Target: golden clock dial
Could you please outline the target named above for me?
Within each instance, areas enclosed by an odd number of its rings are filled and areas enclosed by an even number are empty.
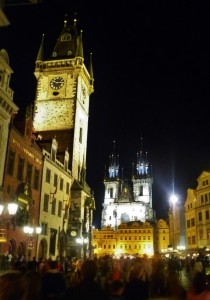
[[[62,86],[63,88],[64,82],[64,78],[63,78],[59,76],[55,77],[50,81],[50,87],[55,90],[57,90],[61,88]]]

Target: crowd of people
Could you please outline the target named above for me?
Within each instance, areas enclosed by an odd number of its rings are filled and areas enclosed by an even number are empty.
[[[210,283],[209,276],[206,274],[204,261],[199,257],[190,260],[188,259],[182,260],[177,257],[172,255],[169,259],[163,258],[157,252],[151,259],[146,254],[143,257],[127,258],[122,257],[118,259],[107,256],[90,259],[74,259],[67,262],[59,258],[55,260],[50,259],[41,259],[38,263],[35,257],[27,263],[21,264],[13,264],[10,269],[4,272],[0,277],[0,300],[47,300],[51,299],[58,300],[66,300],[70,299],[75,300],[145,300],[154,299],[187,300],[210,300]],[[189,279],[189,287],[183,286],[181,279],[184,271]]]

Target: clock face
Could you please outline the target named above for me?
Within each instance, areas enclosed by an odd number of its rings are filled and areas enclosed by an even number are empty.
[[[71,234],[71,236],[75,237],[77,234],[77,232],[73,230],[72,230],[70,234]]]
[[[62,86],[63,88],[64,82],[64,78],[63,78],[59,76],[55,77],[50,81],[50,87],[55,90],[57,90],[61,88]]]

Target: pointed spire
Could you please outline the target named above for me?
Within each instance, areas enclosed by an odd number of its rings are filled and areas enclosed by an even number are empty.
[[[94,79],[93,69],[92,60],[92,53],[90,53],[90,58],[89,71],[90,77],[93,81]]]
[[[115,141],[113,141],[113,153],[110,157],[109,170],[109,178],[112,179],[110,178],[114,179],[118,179],[119,177],[119,164],[118,160],[119,158],[120,157],[116,156],[115,151]]]
[[[82,37],[83,29],[82,31],[81,29],[80,34],[78,37],[78,45],[76,57],[77,56],[84,58],[83,48]]]
[[[42,38],[39,50],[37,55],[36,62],[38,61],[42,61],[44,56],[44,36],[45,38],[44,34],[42,34]]]
[[[139,153],[137,153],[137,159],[136,170],[136,174],[138,177],[141,176],[148,176],[150,172],[149,167],[149,163],[147,155],[147,152],[144,153],[143,148],[143,139],[141,136],[140,149]]]

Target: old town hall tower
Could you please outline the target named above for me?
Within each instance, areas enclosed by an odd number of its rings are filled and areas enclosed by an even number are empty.
[[[65,19],[64,26],[55,46],[50,58],[46,60],[43,56],[43,49],[44,37],[36,60],[35,73],[37,80],[37,91],[34,108],[34,129],[39,135],[41,139],[47,140],[56,137],[59,147],[60,154],[64,157],[65,150],[69,151],[69,167],[72,172],[72,176],[80,182],[84,180],[86,165],[86,158],[89,110],[89,97],[93,90],[93,81],[92,63],[90,57],[90,66],[88,71],[84,63],[82,36],[82,31],[78,35],[75,18],[73,25],[68,25]]]

